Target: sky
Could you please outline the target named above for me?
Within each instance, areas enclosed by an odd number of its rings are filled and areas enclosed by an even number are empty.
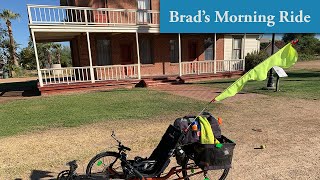
[[[21,16],[20,20],[16,20],[12,21],[13,34],[15,39],[20,46],[20,48],[22,48],[27,46],[30,34],[28,27],[28,19],[27,8],[27,4],[31,4],[50,5],[58,5],[60,4],[60,0],[0,0],[0,10],[4,9],[8,9],[16,13],[19,13]],[[7,28],[4,22],[2,20],[1,25],[3,28]]]
[[[60,4],[60,0],[0,0],[0,10],[5,9],[9,9],[12,11],[21,15],[21,19],[19,20],[12,21],[13,33],[16,41],[20,44],[20,48],[26,47],[27,46],[30,33],[29,34],[28,23],[27,4],[48,5],[58,5]],[[267,34],[262,37],[264,38],[268,38],[272,39],[270,34]],[[280,34],[276,36],[276,39],[281,39],[282,35]],[[6,28],[5,23],[2,21],[1,23],[3,28]],[[320,38],[320,35],[317,35],[317,38]]]

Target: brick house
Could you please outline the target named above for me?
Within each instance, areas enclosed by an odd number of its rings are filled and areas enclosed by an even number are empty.
[[[70,41],[73,67],[61,67],[49,68],[41,67],[36,55],[40,87],[48,87],[61,84],[65,85],[72,85],[80,83],[92,84],[106,82],[111,83],[137,81],[152,77],[179,77],[217,75],[225,73],[240,72],[244,70],[244,58],[247,53],[260,49],[259,34],[161,34],[159,30],[160,19],[159,6],[159,0],[60,0],[61,6],[33,5],[28,5],[29,26],[36,52],[36,42],[49,42]]]

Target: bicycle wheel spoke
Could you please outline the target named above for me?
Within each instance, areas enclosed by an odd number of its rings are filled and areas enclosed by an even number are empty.
[[[117,161],[117,154],[113,153],[106,152],[97,155],[89,162],[86,173],[88,174],[86,175],[91,175],[95,176],[95,175],[103,177],[109,179],[117,179],[122,178],[123,174],[121,163],[118,159]]]

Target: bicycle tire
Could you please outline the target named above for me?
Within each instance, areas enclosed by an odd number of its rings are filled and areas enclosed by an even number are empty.
[[[120,160],[118,160],[119,154],[120,153],[114,152],[102,152],[93,157],[88,164],[86,170],[86,175],[89,176],[100,176],[105,177],[108,179],[114,179],[112,178],[120,179],[125,177],[123,177],[124,175],[123,170],[121,166],[121,164]],[[94,167],[96,167],[97,165],[98,167],[102,166],[103,170],[100,172],[94,172],[92,171]],[[104,158],[110,158],[113,160],[112,161],[105,163],[104,160],[100,160]],[[112,169],[113,172],[111,174],[109,171],[108,172],[106,168],[110,168]],[[117,164],[117,167],[113,167],[116,163],[120,163],[120,164]],[[110,166],[111,163],[113,163],[112,167],[111,167]]]
[[[70,171],[69,170],[65,170],[61,172],[60,172],[57,177],[57,180],[69,180],[70,179],[69,174]]]
[[[208,170],[207,173],[207,178],[210,180],[215,180],[217,179],[217,175],[220,176],[218,180],[225,180],[229,172],[230,168],[226,168],[228,169],[216,170]],[[188,171],[186,170],[187,168],[189,159],[188,159],[183,163],[182,168],[183,168],[182,173],[184,180],[195,180],[202,179],[199,177],[203,176],[203,173],[197,174],[198,175],[193,175],[191,174],[192,172],[188,175]],[[221,170],[222,172],[221,176],[219,175]],[[187,177],[190,175],[191,175],[191,177]]]

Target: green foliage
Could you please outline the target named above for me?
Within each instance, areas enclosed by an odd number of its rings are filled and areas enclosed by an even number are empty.
[[[61,44],[57,43],[37,43],[37,47],[38,55],[40,66],[41,68],[45,68],[52,64],[53,63],[61,63],[62,67],[65,67],[72,66],[71,57],[71,51],[69,47],[67,46],[62,46]],[[36,61],[34,51],[33,43],[29,40],[28,46],[22,49],[20,53],[20,58],[23,68],[30,70],[36,69]]]
[[[245,70],[248,71],[253,68],[257,65],[263,61],[268,58],[268,54],[264,51],[255,51],[251,53],[250,54],[249,52],[245,58]]]
[[[315,60],[316,59],[315,55],[311,54],[300,53],[298,56],[300,62],[301,61],[308,61]]]
[[[20,61],[22,65],[22,67],[28,70],[36,69],[36,62],[33,48],[32,48],[28,46],[29,47],[24,48],[21,50],[19,55],[20,57]]]
[[[13,64],[16,66],[19,66],[19,62],[17,60],[17,54],[16,52],[17,48],[17,44],[14,39],[13,35],[12,30],[11,20],[19,19],[21,17],[20,14],[12,12],[12,11],[7,9],[3,9],[1,13],[0,11],[0,19],[2,19],[5,23],[7,27],[7,33],[9,44],[8,48],[9,56],[7,55],[9,62],[6,63]],[[1,43],[2,45],[2,42]]]
[[[71,51],[70,47],[66,46],[62,46],[61,53],[61,66],[63,67],[67,67],[72,66],[72,62]]]
[[[319,44],[320,46],[320,42],[315,36],[315,34],[284,34],[283,39],[284,42],[287,43],[293,41],[291,40],[299,39],[299,43],[295,45],[295,47],[300,57],[305,58],[310,58],[315,54],[320,54],[320,49]],[[299,60],[306,60],[304,59],[300,59],[299,57]],[[299,54],[303,54],[302,56]]]
[[[1,13],[0,14],[0,19],[3,19],[5,21],[18,19],[22,16],[19,15],[21,14],[15,13],[12,11],[7,9],[3,9]]]
[[[264,50],[269,44],[268,42],[263,42],[265,43],[260,43],[260,50]]]

